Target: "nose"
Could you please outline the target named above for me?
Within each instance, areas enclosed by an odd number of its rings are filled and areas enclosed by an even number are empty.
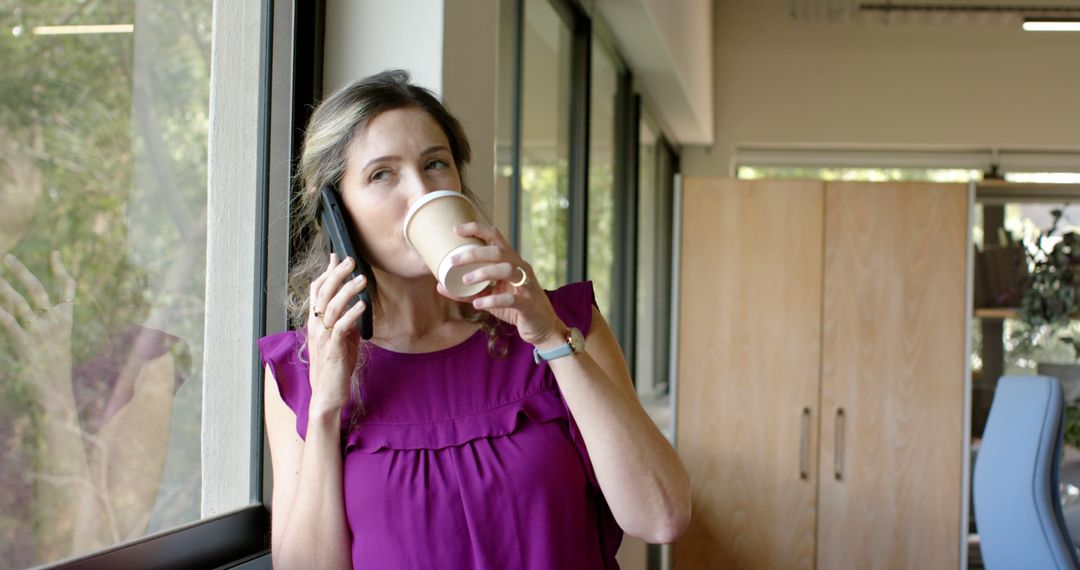
[[[439,187],[437,183],[429,177],[418,171],[411,171],[405,175],[403,183],[406,189],[406,194],[408,198],[408,206],[410,207],[418,200],[424,196],[438,190],[447,190],[448,188]]]

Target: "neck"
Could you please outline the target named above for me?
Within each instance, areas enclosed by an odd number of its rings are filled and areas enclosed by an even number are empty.
[[[378,285],[379,311],[375,316],[375,339],[388,339],[406,337],[415,339],[423,337],[450,322],[461,321],[464,317],[458,303],[439,294],[436,289],[436,279],[430,275],[419,278],[403,278],[372,267]]]

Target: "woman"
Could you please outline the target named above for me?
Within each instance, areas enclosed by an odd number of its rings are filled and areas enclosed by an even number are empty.
[[[450,189],[470,195],[463,172],[471,154],[461,126],[426,90],[409,84],[406,72],[394,71],[376,75],[340,90],[320,105],[311,118],[300,163],[299,235],[312,236],[290,276],[292,322],[302,330],[274,334],[259,341],[266,368],[265,410],[274,470],[272,552],[277,567],[458,568],[616,568],[614,557],[624,530],[649,542],[673,542],[689,521],[690,497],[687,475],[677,456],[638,403],[620,348],[594,304],[591,283],[572,284],[550,293],[541,289],[530,267],[492,226],[476,222],[455,228],[460,235],[477,237],[488,245],[462,254],[454,263],[488,262],[465,280],[494,282],[475,298],[456,299],[437,283],[417,252],[407,246],[400,226],[410,204],[430,191]],[[317,227],[317,192],[326,185],[335,186],[357,230],[358,248],[373,268],[373,281],[347,279],[354,261],[330,255]],[[362,343],[356,325],[363,311],[373,310],[374,337]],[[348,301],[369,287],[373,306]]]

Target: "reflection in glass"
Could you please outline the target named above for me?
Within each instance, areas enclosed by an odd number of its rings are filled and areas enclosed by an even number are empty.
[[[569,156],[572,34],[569,29],[547,0],[525,0],[521,107],[522,121],[519,219],[520,223],[520,253],[531,263],[542,286],[551,290],[567,282],[569,182],[568,174]]]
[[[201,366],[206,244],[205,223],[211,8],[210,0],[180,3],[47,0],[0,8],[0,258],[0,488],[0,568],[34,566],[101,549],[198,519],[200,498]],[[45,27],[64,24],[68,33],[57,35]]]
[[[618,78],[616,66],[608,52],[594,38],[592,50],[588,195],[587,254],[587,278],[593,281],[596,298],[601,313],[610,317],[612,302],[613,267],[615,246],[613,233],[614,211],[614,184],[615,108]]]

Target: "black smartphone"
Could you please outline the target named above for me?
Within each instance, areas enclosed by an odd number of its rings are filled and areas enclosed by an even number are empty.
[[[367,286],[358,294],[357,299],[364,302],[365,309],[358,324],[362,339],[369,340],[373,332],[372,309],[369,292],[373,284],[373,275],[369,265],[358,253],[353,244],[353,239],[356,235],[351,229],[346,212],[337,197],[337,193],[330,185],[321,189],[320,205],[322,225],[330,247],[340,260],[350,257],[355,260],[352,277],[366,276]],[[356,298],[348,303],[350,308],[356,304]]]

